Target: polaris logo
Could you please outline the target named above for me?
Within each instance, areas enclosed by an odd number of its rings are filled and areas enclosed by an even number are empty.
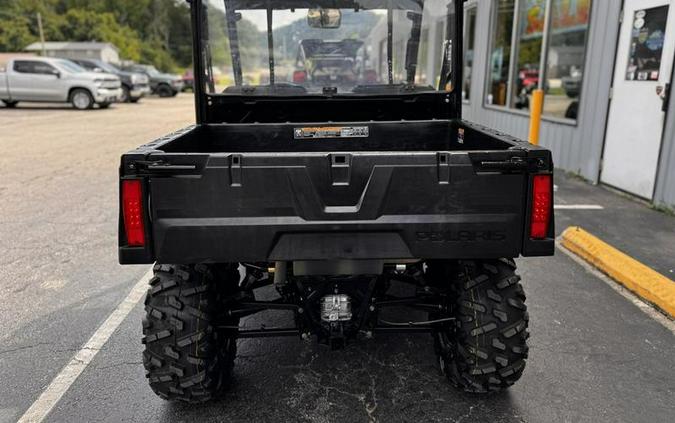
[[[416,235],[417,241],[424,242],[437,242],[441,243],[446,242],[464,242],[487,241],[504,241],[507,237],[506,233],[502,231],[475,231],[462,230],[458,231],[428,232],[417,232]]]

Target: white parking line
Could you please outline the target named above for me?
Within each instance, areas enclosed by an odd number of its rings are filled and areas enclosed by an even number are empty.
[[[586,204],[570,205],[564,204],[566,205],[556,205],[553,207],[557,210],[604,210],[604,207],[600,205],[590,205]]]
[[[37,423],[43,421],[48,414],[97,354],[118,327],[141,299],[146,291],[149,280],[152,276],[152,269],[150,269],[134,286],[126,297],[101,325],[85,344],[73,357],[70,361],[52,381],[39,397],[17,422],[19,423]]]

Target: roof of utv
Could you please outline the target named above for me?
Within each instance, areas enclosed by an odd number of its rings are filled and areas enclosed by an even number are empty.
[[[227,6],[236,9],[242,10],[261,9],[266,10],[271,3],[273,9],[304,9],[321,7],[326,8],[351,9],[363,10],[386,9],[391,5],[392,9],[411,10],[419,9],[424,0],[284,0],[271,2],[267,0],[226,0]]]

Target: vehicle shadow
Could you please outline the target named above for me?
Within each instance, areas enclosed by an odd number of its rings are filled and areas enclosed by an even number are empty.
[[[178,403],[167,403],[162,409],[161,421],[216,421],[249,422],[287,421],[300,422],[365,422],[496,421],[523,421],[508,392],[482,396],[463,393],[453,387],[439,371],[431,337],[427,334],[395,334],[378,336],[374,339],[359,339],[342,350],[333,351],[313,341],[302,342],[295,338],[249,339],[239,341],[233,380],[221,399],[214,402],[195,406]],[[289,319],[272,319],[271,314],[254,316],[245,322],[246,326],[258,326],[263,323],[293,324]],[[401,310],[395,313],[400,320],[411,317]]]
[[[121,104],[113,104],[107,109],[102,109],[95,107],[89,110],[79,110],[68,104],[48,105],[41,103],[36,103],[32,104],[28,103],[24,104],[23,103],[11,108],[8,108],[0,103],[0,109],[4,113],[19,113],[23,111],[61,111],[84,112],[88,112],[93,110],[101,112],[113,110]]]
[[[481,421],[523,421],[508,392],[482,396],[462,393],[451,386],[438,370],[429,337],[420,335],[395,335],[355,344],[341,351],[330,351],[314,344],[298,344],[298,340],[266,341],[251,341],[240,343],[240,353],[236,361],[234,379],[222,398],[215,402],[199,405],[168,403],[163,409],[160,421],[209,421],[254,422],[282,421],[311,422],[372,422],[377,421],[398,422]]]

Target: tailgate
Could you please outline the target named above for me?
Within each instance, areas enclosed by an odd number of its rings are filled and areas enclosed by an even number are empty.
[[[523,251],[523,237],[528,205],[529,175],[525,162],[532,151],[511,150],[488,152],[414,152],[175,154],[157,152],[149,155],[143,170],[149,195],[151,254],[158,262],[175,263],[342,259],[477,258],[516,257]]]

